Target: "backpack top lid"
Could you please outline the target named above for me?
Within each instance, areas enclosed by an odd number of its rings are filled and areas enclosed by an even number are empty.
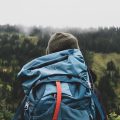
[[[77,77],[81,77],[83,82],[84,83],[89,87],[91,87],[90,84],[88,75],[87,70],[87,66],[85,64],[83,56],[80,50],[78,49],[67,49],[69,50],[65,50],[58,52],[50,54],[40,57],[39,57],[35,59],[23,66],[23,67],[19,73],[18,74],[18,80],[19,78],[22,82],[23,89],[27,92],[31,89],[32,85],[36,83],[38,80],[42,81],[42,79],[49,78],[53,76],[63,76],[70,75],[77,78]],[[79,80],[78,78],[77,80]]]

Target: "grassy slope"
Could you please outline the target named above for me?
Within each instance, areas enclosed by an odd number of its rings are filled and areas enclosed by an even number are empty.
[[[99,81],[101,76],[103,76],[105,71],[106,71],[106,64],[110,61],[112,60],[115,64],[117,68],[118,66],[120,71],[120,54],[114,53],[106,54],[98,53],[94,53],[93,61],[92,68],[95,73],[96,73],[98,80]],[[120,81],[117,87],[114,87],[115,92],[119,98],[120,100]]]
[[[112,60],[115,64],[117,68],[118,66],[120,70],[120,54],[114,53],[106,54],[98,53],[94,53],[93,61],[92,68],[95,72],[97,75],[99,81],[100,76],[103,76],[104,74],[105,69],[106,71],[106,64],[110,61]]]

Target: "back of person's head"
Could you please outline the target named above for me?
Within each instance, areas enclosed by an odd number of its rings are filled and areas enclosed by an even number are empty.
[[[56,33],[52,35],[48,43],[47,49],[46,50],[46,54],[48,54],[64,50],[71,49],[79,49],[78,41],[76,37],[71,34],[67,33],[59,32],[61,33]]]

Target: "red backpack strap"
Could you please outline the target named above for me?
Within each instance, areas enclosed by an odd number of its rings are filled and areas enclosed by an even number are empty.
[[[60,107],[62,96],[62,90],[60,81],[56,81],[56,85],[57,93],[56,100],[56,104],[54,112],[53,119],[51,120],[57,120],[58,119],[58,115],[59,113]]]

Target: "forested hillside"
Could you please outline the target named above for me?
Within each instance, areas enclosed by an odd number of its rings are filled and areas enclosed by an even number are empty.
[[[79,41],[80,48],[82,51],[84,55],[87,65],[93,70],[96,75],[97,78],[95,82],[96,87],[100,90],[107,113],[108,114],[115,112],[116,114],[120,114],[120,28],[110,27],[112,28],[105,28],[93,29],[83,30],[76,28],[70,29],[72,28],[64,29],[43,28],[41,27],[32,27],[26,30],[24,27],[16,26],[5,25],[1,25],[0,28],[0,120],[10,120],[11,116],[12,116],[16,109],[16,107],[22,98],[21,91],[20,81],[17,80],[17,74],[23,65],[33,59],[40,56],[45,55],[45,50],[49,39],[51,34],[58,31],[62,31],[71,33],[77,37]]]

